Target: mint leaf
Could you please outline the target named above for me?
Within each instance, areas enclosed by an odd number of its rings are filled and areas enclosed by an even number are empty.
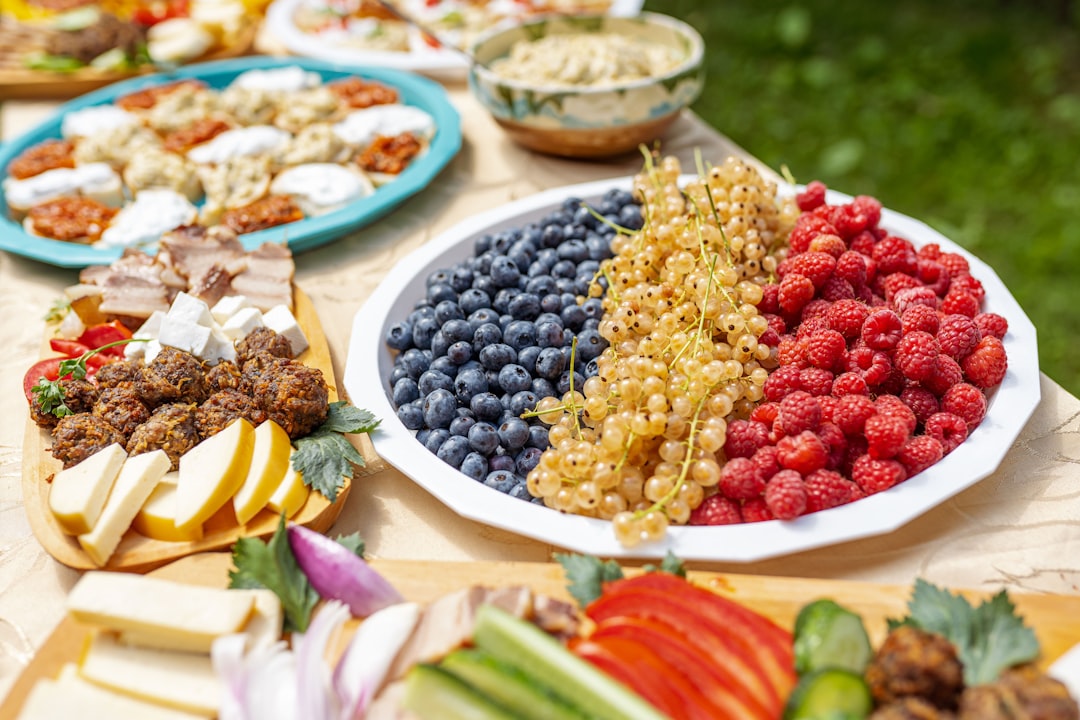
[[[556,553],[553,558],[562,565],[568,582],[568,591],[578,602],[580,606],[585,607],[602,594],[603,583],[623,578],[622,568],[613,560],[603,561],[596,557],[589,555]]]
[[[243,589],[264,588],[271,590],[278,596],[282,604],[286,631],[304,632],[308,626],[313,608],[320,598],[297,563],[288,540],[284,515],[282,515],[277,529],[268,544],[257,538],[239,538],[234,545],[232,558],[235,569],[229,571],[230,587]]]
[[[336,542],[350,550],[360,558],[363,559],[365,551],[365,543],[358,531],[348,535],[337,535]]]
[[[659,566],[648,564],[643,567],[644,572],[648,573],[653,572],[664,572],[686,579],[686,570],[682,560],[676,556],[670,549],[661,562]]]
[[[357,408],[344,401],[338,401],[329,404],[329,409],[327,420],[320,426],[319,430],[353,434],[358,433],[369,433],[377,427],[381,421],[368,411]]]
[[[292,457],[292,467],[301,474],[305,484],[321,493],[332,502],[336,501],[338,492],[343,485],[345,477],[352,478],[353,474],[351,462],[364,467],[364,459],[356,449],[342,434],[332,431],[324,431],[321,427],[312,434],[294,441],[296,451]]]

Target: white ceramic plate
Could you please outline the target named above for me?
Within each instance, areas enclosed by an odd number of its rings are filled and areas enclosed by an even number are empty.
[[[465,77],[469,62],[460,54],[451,50],[432,48],[400,52],[367,50],[350,47],[301,30],[294,24],[293,17],[297,7],[305,0],[274,0],[266,12],[266,28],[294,54],[331,61],[346,65],[360,65],[390,68],[433,74],[442,77]],[[640,13],[645,0],[613,0],[608,14],[619,16],[633,16]]]
[[[472,255],[475,237],[537,220],[571,196],[594,201],[612,187],[630,188],[629,177],[552,189],[476,216],[457,225],[398,262],[355,317],[343,381],[353,403],[374,412],[383,421],[372,437],[378,454],[462,516],[575,551],[613,557],[662,557],[668,550],[685,559],[737,562],[750,562],[890,532],[992,473],[997,468],[1041,399],[1035,327],[991,268],[922,222],[885,209],[880,225],[918,245],[935,242],[968,258],[973,275],[986,287],[984,309],[1005,316],[1010,329],[1004,340],[1009,364],[1004,382],[993,392],[984,421],[961,446],[934,466],[891,489],[847,505],[789,520],[711,527],[672,527],[663,541],[626,550],[616,540],[608,521],[566,514],[504,495],[460,473],[423,448],[396,416],[387,385],[394,359],[383,341],[387,327],[405,318],[424,294],[426,276]],[[849,202],[851,197],[830,191],[829,203]]]

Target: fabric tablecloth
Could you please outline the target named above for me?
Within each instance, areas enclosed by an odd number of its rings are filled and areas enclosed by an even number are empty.
[[[859,580],[907,584],[920,575],[935,583],[989,590],[1002,587],[1033,592],[1077,593],[1080,580],[1080,401],[1043,375],[1041,404],[996,473],[893,533],[752,564],[688,563],[694,569]],[[450,97],[462,116],[464,140],[460,154],[430,186],[383,220],[323,247],[296,256],[297,284],[313,299],[328,337],[336,373],[341,377],[354,315],[388,270],[410,251],[468,216],[551,187],[631,174],[640,169],[641,157],[633,154],[612,160],[581,162],[535,155],[512,144],[463,86],[451,86]],[[23,508],[20,486],[23,461],[21,447],[28,412],[21,388],[22,374],[37,356],[43,331],[42,317],[65,286],[75,283],[78,274],[5,253],[0,255],[0,399],[0,699],[5,695],[18,672],[62,616],[64,598],[78,574],[48,557],[32,536]],[[555,547],[458,517],[399,472],[375,460],[356,483],[334,532],[361,532],[371,556],[408,559],[549,561]],[[712,163],[744,151],[687,111],[665,136],[663,151],[680,157],[686,170],[692,170],[695,150]],[[55,109],[55,103],[8,103],[1,108],[2,139],[11,139]]]

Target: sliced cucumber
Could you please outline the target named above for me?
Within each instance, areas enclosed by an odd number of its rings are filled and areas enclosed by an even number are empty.
[[[570,652],[558,641],[535,626],[491,605],[482,605],[477,611],[474,630],[474,644],[479,648],[502,660],[524,668],[557,691],[560,696],[589,716],[611,720],[663,720],[664,716],[640,697],[612,678]]]
[[[523,669],[499,659],[481,650],[458,650],[447,656],[440,664],[441,668],[457,676],[516,715],[523,720],[586,720],[587,716],[560,700],[544,682],[544,678],[534,676]]]
[[[873,654],[872,648],[861,617],[831,600],[819,600],[805,606],[799,614],[795,624],[794,641],[795,669],[800,674],[827,668],[841,668],[859,674],[863,673]]]
[[[408,673],[402,706],[423,720],[516,720],[513,713],[495,704],[457,677],[433,665],[417,665]]]
[[[842,669],[831,668],[812,672],[803,676],[790,696],[782,720],[862,720],[868,717],[873,709],[873,700],[868,686],[861,675]]]

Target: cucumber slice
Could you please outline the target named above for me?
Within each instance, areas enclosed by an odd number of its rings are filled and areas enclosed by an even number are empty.
[[[523,720],[586,720],[587,716],[581,713],[558,698],[551,689],[543,684],[544,678],[531,675],[527,671],[479,650],[458,650],[447,656],[440,664],[441,668],[457,676]]]
[[[790,696],[782,720],[862,720],[868,717],[873,709],[873,700],[868,686],[861,675],[842,669],[831,668],[811,672],[803,676]]]
[[[481,605],[477,611],[474,630],[474,644],[479,648],[502,660],[525,668],[552,688],[556,688],[559,695],[587,715],[608,720],[663,720],[664,716],[631,690],[567,650],[562,644],[535,626],[491,605]]]
[[[495,704],[455,676],[433,665],[417,665],[408,673],[402,706],[424,720],[515,720],[515,715]]]
[[[797,617],[794,633],[795,670],[800,674],[826,668],[841,668],[859,674],[864,672],[873,654],[871,645],[861,617],[831,600],[819,600],[805,606]]]

